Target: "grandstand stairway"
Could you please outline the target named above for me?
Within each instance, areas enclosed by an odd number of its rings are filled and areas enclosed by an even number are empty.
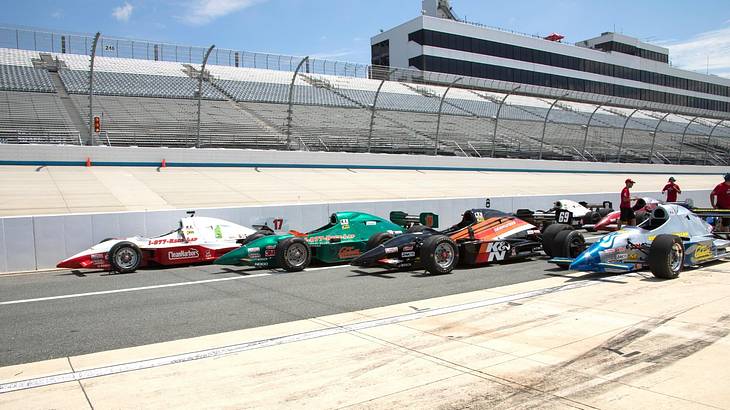
[[[63,107],[74,128],[79,132],[79,135],[88,136],[88,128],[81,118],[81,114],[67,92],[57,71],[49,71],[49,75],[55,87]],[[91,142],[87,141],[85,142],[88,144]]]

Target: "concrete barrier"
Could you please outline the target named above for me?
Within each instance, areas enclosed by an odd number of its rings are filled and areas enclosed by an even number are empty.
[[[152,236],[162,234],[176,228],[179,218],[184,217],[186,209],[150,211],[78,214],[0,218],[0,272],[28,271],[55,267],[57,262],[109,237]],[[329,203],[298,205],[280,205],[198,209],[196,215],[215,217],[248,226],[266,223],[272,227],[272,219],[283,219],[282,231],[293,229],[308,231],[325,224],[331,213],[346,210],[367,212],[387,218],[390,210],[400,210],[414,213],[428,211],[438,213],[441,227],[449,226],[458,222],[464,209],[485,207],[486,197],[463,198]],[[543,196],[509,196],[489,198],[491,208],[510,212],[520,208],[541,209],[551,208],[553,202],[566,197],[564,194]],[[616,208],[619,202],[618,193],[592,193],[594,194],[571,195],[569,199],[591,202],[612,201]],[[709,202],[709,190],[684,191],[681,198],[694,200],[697,206],[707,206]],[[636,192],[635,196],[648,196],[652,193]]]
[[[93,166],[144,166],[159,167],[164,159],[167,167],[248,167],[271,168],[339,168],[364,169],[405,169],[471,171],[604,173],[696,175],[719,175],[728,172],[727,167],[708,166],[589,162],[511,159],[499,158],[474,158],[395,154],[377,154],[357,153],[224,149],[196,149],[133,147],[25,145],[0,144],[0,165],[52,165],[85,166],[88,158]]]

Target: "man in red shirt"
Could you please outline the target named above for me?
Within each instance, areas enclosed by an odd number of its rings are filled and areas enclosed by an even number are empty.
[[[625,186],[621,192],[620,213],[620,218],[618,222],[618,229],[621,229],[621,225],[625,225],[636,226],[636,217],[633,209],[631,203],[632,198],[630,194],[630,187],[631,189],[636,182],[629,178],[625,180]]]
[[[677,198],[678,194],[681,194],[681,190],[679,186],[674,182],[676,181],[674,177],[670,177],[667,184],[663,187],[662,193],[665,194],[666,192],[666,202],[677,202]]]
[[[730,209],[730,173],[724,175],[724,182],[717,185],[710,194],[710,202],[713,208],[720,209]],[[726,231],[730,229],[730,217],[726,218],[721,218],[722,231]]]

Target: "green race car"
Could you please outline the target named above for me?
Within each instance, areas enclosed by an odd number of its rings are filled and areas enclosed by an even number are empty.
[[[292,231],[288,234],[264,236],[254,240],[216,259],[214,264],[252,266],[264,268],[282,268],[288,271],[300,271],[307,267],[313,258],[324,263],[332,263],[347,262],[359,256],[367,250],[403,232],[404,227],[376,216],[359,212],[339,212],[331,215],[329,223],[322,227],[307,233]]]

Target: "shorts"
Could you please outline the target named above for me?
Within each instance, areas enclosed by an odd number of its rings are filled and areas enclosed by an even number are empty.
[[[631,220],[636,218],[634,210],[631,208],[620,208],[620,220],[623,221],[627,222]]]

